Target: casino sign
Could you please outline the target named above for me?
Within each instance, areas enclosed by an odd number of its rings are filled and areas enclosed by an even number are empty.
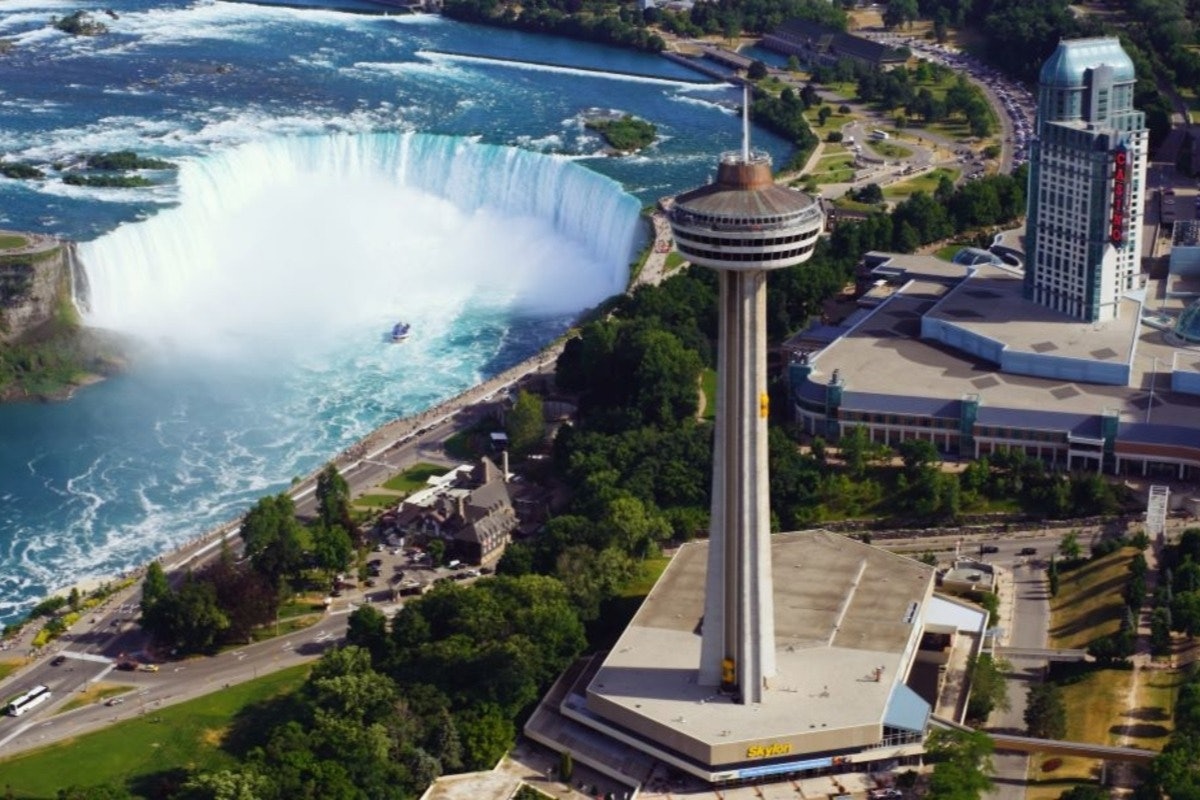
[[[1129,169],[1129,154],[1127,149],[1123,147],[1112,151],[1112,172],[1111,211],[1109,223],[1109,240],[1118,247],[1124,244],[1128,201]]]

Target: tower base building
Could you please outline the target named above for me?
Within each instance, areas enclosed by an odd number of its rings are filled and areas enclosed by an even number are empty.
[[[934,595],[935,573],[931,566],[839,535],[822,532],[801,532],[770,537],[776,632],[771,647],[777,671],[760,703],[742,703],[698,681],[708,541],[683,546],[612,650],[575,679],[557,709],[562,716],[670,767],[715,785],[835,771],[862,771],[915,758],[924,751],[924,739],[937,699],[938,666],[948,659],[948,642],[958,639],[960,661],[979,651],[985,616],[981,611]]]

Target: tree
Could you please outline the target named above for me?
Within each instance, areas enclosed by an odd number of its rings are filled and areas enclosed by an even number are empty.
[[[985,721],[993,709],[1005,711],[1010,707],[1006,674],[1012,668],[1007,662],[995,660],[990,654],[985,653],[968,662],[968,671],[971,681],[971,692],[967,712],[968,717],[975,720]]]
[[[1062,739],[1066,733],[1066,710],[1061,691],[1057,685],[1052,683],[1042,683],[1032,686],[1029,692],[1024,717],[1029,736],[1046,739]]]
[[[269,779],[249,767],[213,772],[203,772],[191,775],[181,788],[179,793],[173,796],[178,800],[256,800],[271,796]]]
[[[1061,539],[1059,551],[1067,561],[1074,560],[1080,557],[1082,553],[1082,548],[1079,541],[1078,531],[1072,530]]]
[[[160,602],[171,595],[171,589],[159,560],[150,561],[142,586],[142,599],[140,605],[142,616],[142,625],[151,626],[155,624]]]
[[[935,730],[930,735],[926,749],[930,760],[935,763],[930,779],[928,792],[925,796],[934,800],[978,800],[982,793],[991,788],[993,742],[983,731]]]
[[[1170,607],[1160,607],[1154,609],[1151,615],[1150,626],[1150,647],[1153,655],[1165,655],[1170,653],[1172,620]]]
[[[319,520],[329,529],[339,525],[346,531],[356,530],[350,512],[350,492],[348,484],[333,462],[326,464],[318,475],[315,492]]]
[[[573,757],[569,750],[564,750],[560,752],[559,769],[559,780],[565,783],[570,783],[574,773]]]
[[[311,530],[312,554],[318,566],[330,574],[344,571],[349,565],[354,554],[354,545],[349,535],[341,525],[327,525],[321,520]]]
[[[883,22],[888,29],[896,28],[906,23],[910,23],[918,17],[917,0],[890,0],[883,13]]]
[[[524,390],[519,390],[512,409],[506,414],[506,430],[511,448],[515,454],[524,455],[534,450],[541,444],[545,428],[542,397]]]
[[[460,716],[459,729],[463,744],[465,765],[468,770],[491,769],[515,741],[516,732],[512,719],[494,705],[488,705]]]
[[[388,637],[386,616],[373,606],[364,604],[351,613],[347,622],[346,642],[370,653],[374,665],[378,666],[384,663],[392,653],[392,640]]]
[[[63,789],[59,789],[56,795],[56,800],[132,800],[132,795],[122,787],[106,784],[88,787],[73,786]],[[15,797],[10,790],[5,797]],[[241,798],[234,798],[231,800],[241,800]]]
[[[443,564],[445,560],[446,546],[444,541],[440,539],[432,539],[426,546],[426,552],[433,566],[439,566]]]
[[[168,593],[154,604],[152,614],[143,617],[143,626],[161,646],[187,653],[209,651],[231,624],[228,617],[218,603],[215,588],[210,584],[189,573],[177,591]]]
[[[841,456],[850,478],[861,478],[865,473],[869,441],[866,429],[862,426],[854,426],[844,434],[839,442]]]
[[[750,65],[747,72],[747,77],[751,80],[757,81],[767,77],[768,71],[767,66],[761,61],[755,60]]]
[[[1058,800],[1111,800],[1112,795],[1110,791],[1103,787],[1091,784],[1079,784],[1060,794]]]
[[[300,540],[300,525],[296,518],[294,502],[286,493],[261,498],[244,517],[240,530],[244,542],[246,554],[254,568],[270,580],[278,589],[285,579],[297,573],[301,565],[303,557]]]

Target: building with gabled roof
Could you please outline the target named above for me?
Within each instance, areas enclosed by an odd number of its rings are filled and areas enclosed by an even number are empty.
[[[398,516],[398,526],[405,531],[439,538],[447,542],[448,555],[466,563],[481,564],[498,559],[519,524],[505,474],[492,460],[485,456],[473,467],[461,466],[434,480],[429,487],[413,495],[401,504]]]
[[[904,64],[908,59],[907,54],[900,50],[817,22],[801,19],[793,19],[783,23],[760,40],[763,47],[782,54],[796,57],[803,62],[813,66],[831,66],[844,58],[873,68],[885,69]]]

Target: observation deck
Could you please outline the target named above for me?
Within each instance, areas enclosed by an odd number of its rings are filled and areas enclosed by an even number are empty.
[[[694,263],[720,270],[745,271],[789,267],[807,260],[824,225],[824,215],[818,202],[808,195],[777,184],[772,177],[770,156],[762,151],[730,152],[721,154],[716,182],[679,195],[668,213],[678,251]]]

